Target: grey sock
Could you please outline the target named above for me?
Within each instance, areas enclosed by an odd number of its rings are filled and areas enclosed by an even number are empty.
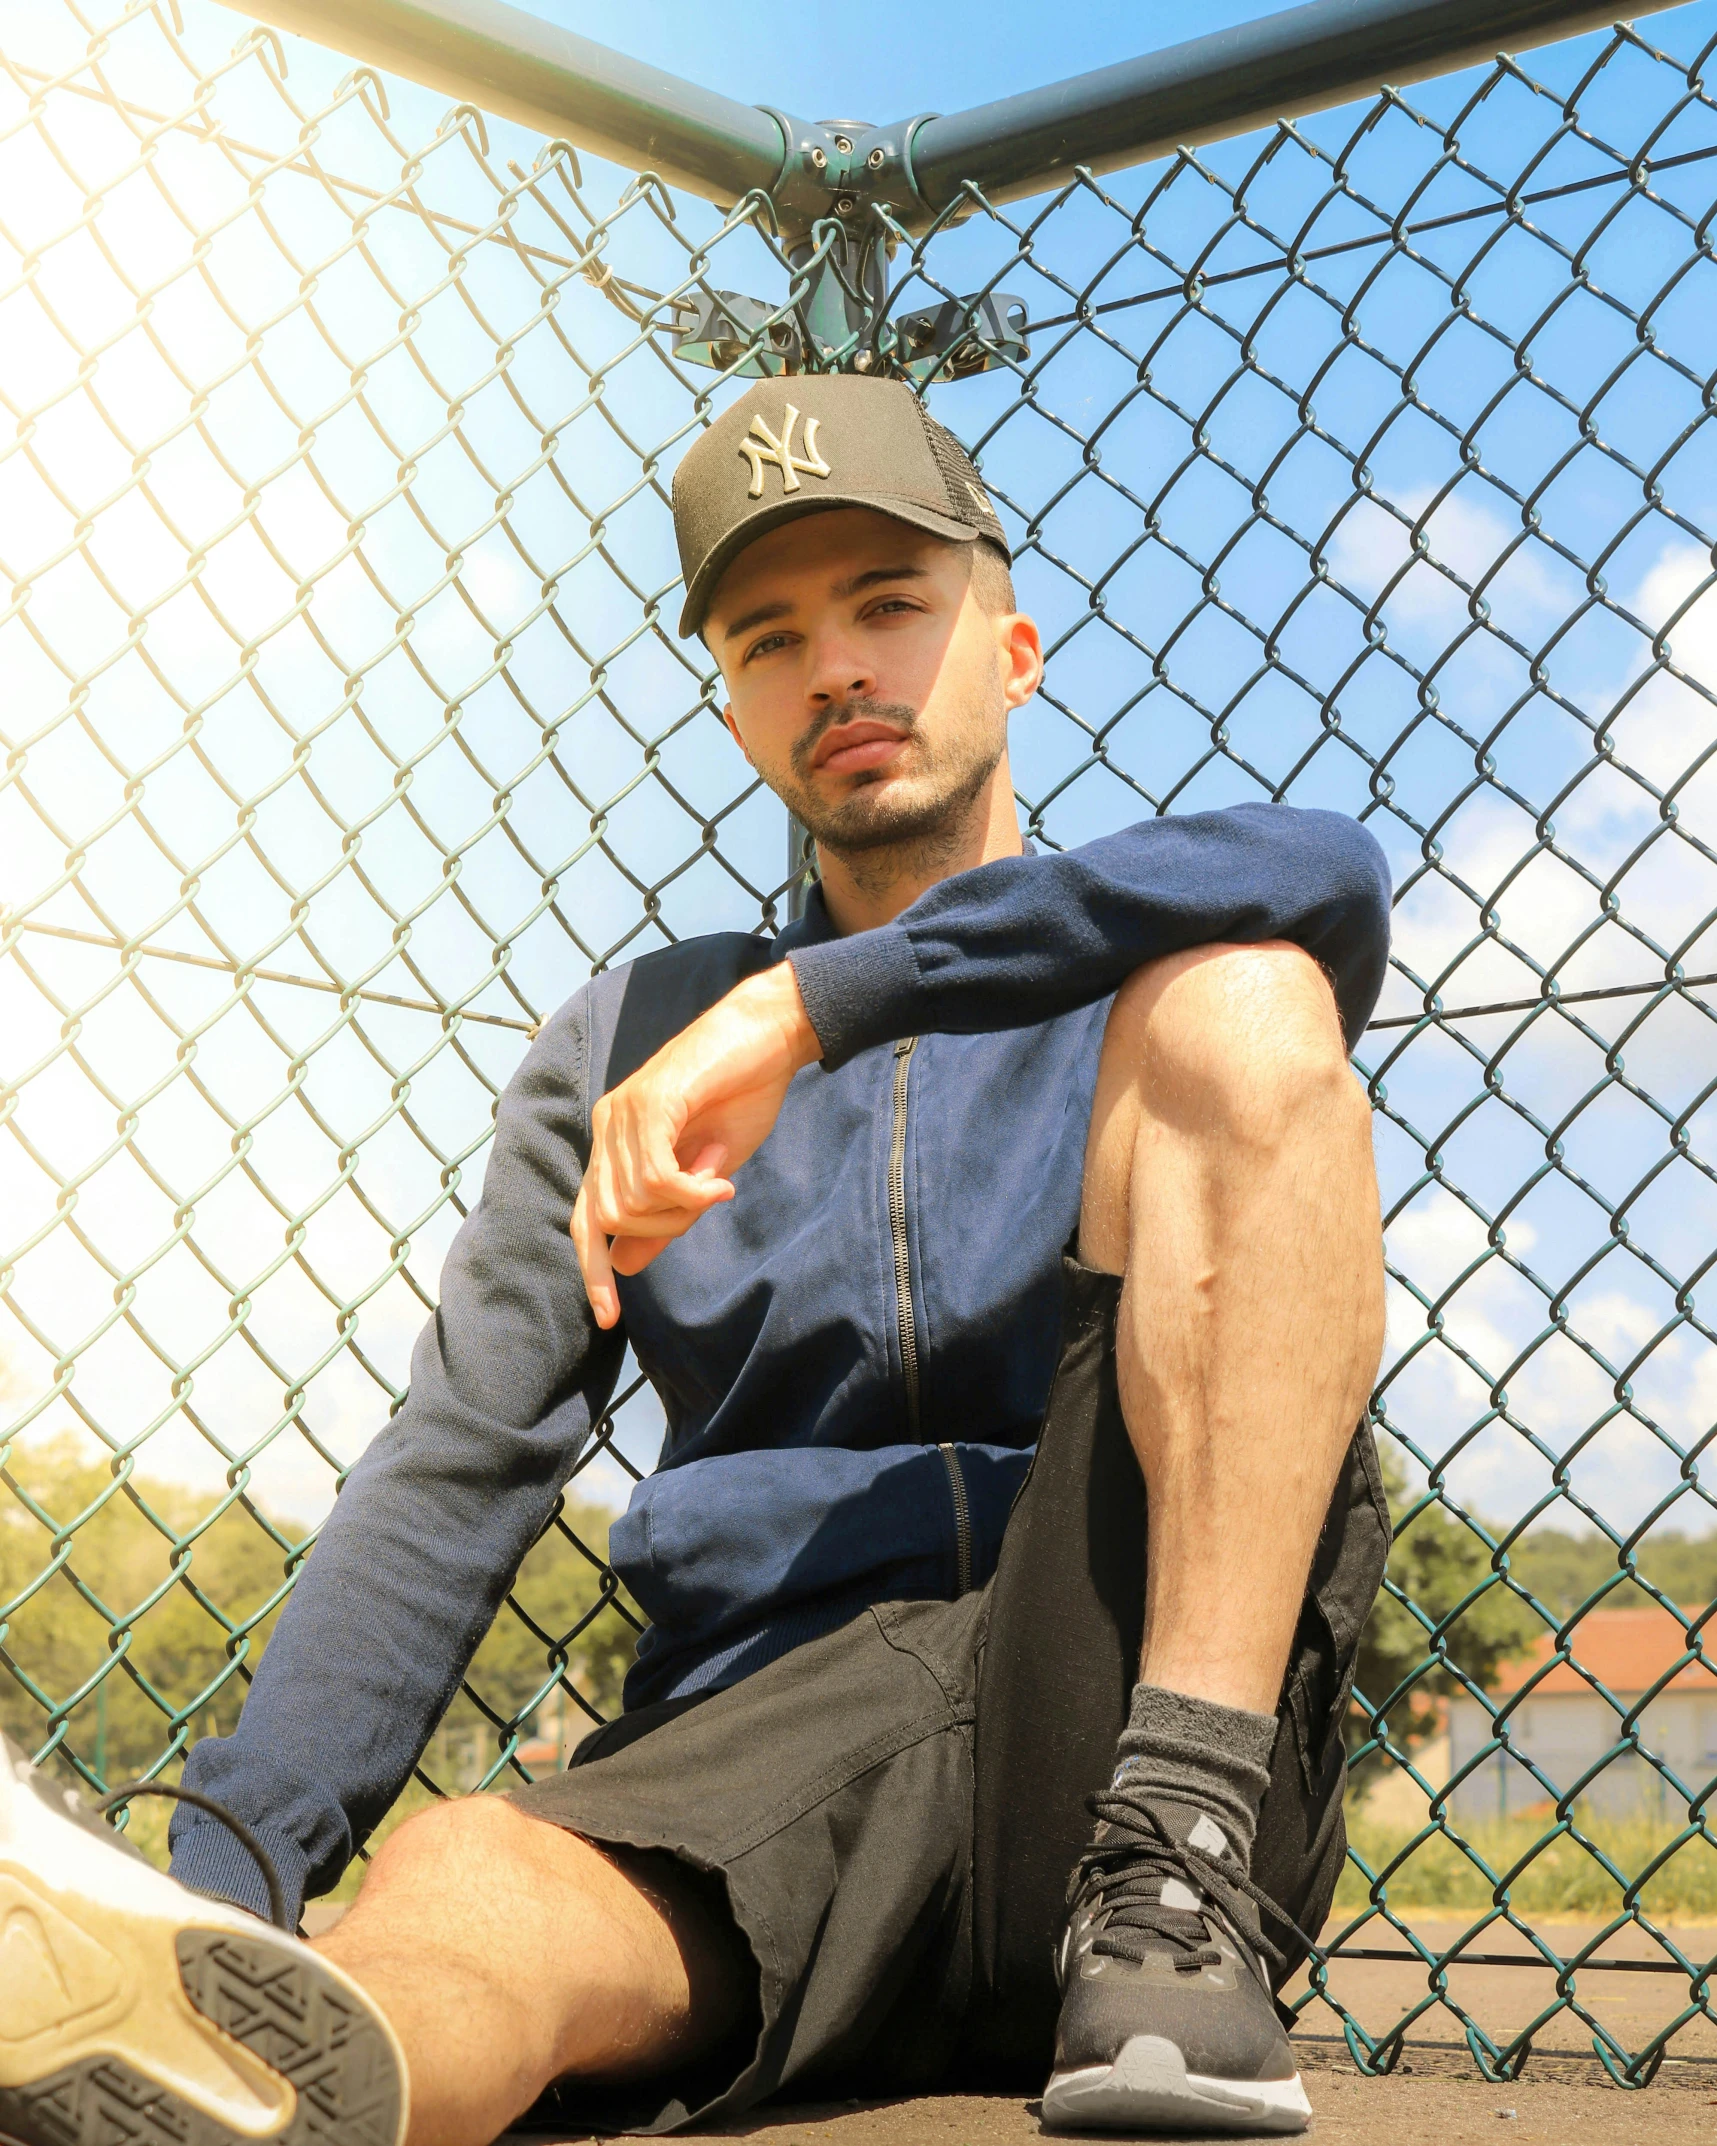
[[[1204,1811],[1215,1820],[1248,1870],[1278,1725],[1276,1717],[1233,1708],[1142,1682],[1134,1687],[1128,1723],[1118,1741],[1115,1785],[1159,1794],[1175,1802]]]

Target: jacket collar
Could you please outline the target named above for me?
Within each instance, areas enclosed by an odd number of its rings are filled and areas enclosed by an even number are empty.
[[[773,942],[777,960],[800,948],[826,942],[840,936],[828,914],[820,884],[814,882],[807,892],[806,907],[801,917],[782,928]]]
[[[820,883],[814,882],[808,890],[805,911],[799,919],[783,927],[772,942],[777,960],[800,948],[826,942],[840,936],[827,911]],[[1037,855],[1036,845],[1028,838],[1023,841],[1023,854],[1029,858]]]

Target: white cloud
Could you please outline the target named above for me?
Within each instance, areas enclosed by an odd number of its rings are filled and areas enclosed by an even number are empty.
[[[1544,547],[1531,538],[1512,553],[1499,570],[1498,563],[1522,534],[1469,483],[1442,500],[1424,522],[1425,550],[1415,557],[1411,525],[1423,517],[1433,495],[1429,487],[1407,490],[1392,502],[1399,514],[1367,500],[1350,510],[1337,529],[1330,551],[1331,570],[1342,584],[1370,602],[1400,574],[1388,596],[1383,615],[1390,628],[1434,629],[1447,640],[1468,621],[1468,596],[1453,576],[1475,589],[1496,570],[1483,595],[1498,623],[1529,630],[1561,615],[1567,607],[1567,588]]]

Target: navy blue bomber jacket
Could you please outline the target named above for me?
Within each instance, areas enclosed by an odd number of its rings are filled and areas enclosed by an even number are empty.
[[[415,1347],[409,1400],[354,1467],[265,1654],[235,1734],[194,1747],[184,1782],[223,1802],[263,1838],[293,1899],[328,1888],[401,1789],[612,1392],[628,1340],[661,1399],[668,1428],[660,1463],[611,1532],[612,1561],[651,1621],[626,1684],[626,1705],[721,1687],[880,1600],[951,1596],[988,1578],[1047,1398],[1058,1339],[1061,1255],[1076,1229],[1087,1122],[1109,998],[1131,972],[1155,956],[1211,941],[1293,940],[1330,973],[1350,1046],[1375,1005],[1386,966],[1389,882],[1381,850],[1355,821],[1333,813],[1251,805],[1149,821],[1070,853],[1002,859],[942,882],[885,928],[839,938],[819,901],[773,941],[724,933],[684,942],[593,979],[547,1022],[503,1096],[482,1193],[446,1258],[440,1307]],[[622,1325],[606,1335],[592,1321],[566,1226],[589,1149],[589,1106],[743,977],[789,957],[825,1057],[794,1077],[774,1132],[736,1176],[736,1196],[621,1286]],[[195,1886],[261,1907],[262,1881],[224,1827],[183,1805],[174,1819],[174,1873]]]

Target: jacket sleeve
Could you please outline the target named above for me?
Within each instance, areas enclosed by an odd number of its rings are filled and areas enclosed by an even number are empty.
[[[1249,803],[1222,811],[1155,818],[1067,853],[1000,859],[942,881],[885,927],[796,949],[789,957],[827,1065],[838,1065],[865,1048],[909,1034],[995,1031],[1034,1025],[1115,992],[1133,971],[1157,957],[1212,942],[1291,941],[1312,954],[1331,976],[1349,1048],[1358,1041],[1382,987],[1388,955],[1390,879],[1382,849],[1357,821],[1335,812]]]
[[[415,1345],[408,1400],[352,1469],[274,1632],[233,1735],[194,1746],[183,1782],[220,1801],[258,1834],[277,1866],[291,1903],[328,1888],[403,1787],[613,1390],[625,1344],[620,1328],[604,1335],[591,1316],[567,1227],[588,1152],[588,999],[582,992],[546,1026],[502,1097],[481,1196],[458,1233],[443,1267],[440,1307]],[[217,1819],[181,1805],[172,1829],[174,1875],[193,1886],[265,1911],[266,1891],[252,1860]]]

